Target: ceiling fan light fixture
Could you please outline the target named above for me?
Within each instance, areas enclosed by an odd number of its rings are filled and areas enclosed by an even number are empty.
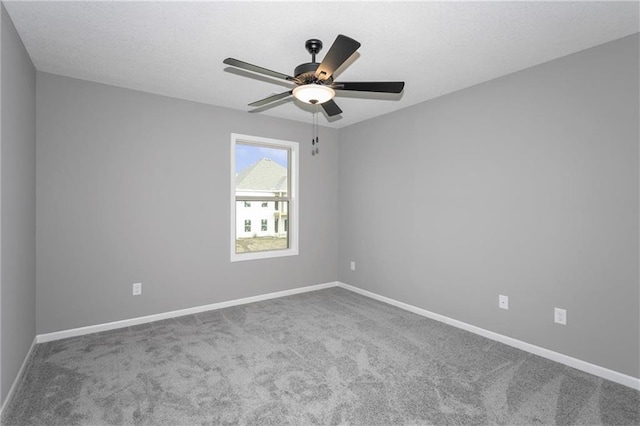
[[[312,83],[299,86],[293,89],[292,95],[297,99],[308,104],[322,104],[332,99],[335,95],[335,91],[330,87],[318,84]]]

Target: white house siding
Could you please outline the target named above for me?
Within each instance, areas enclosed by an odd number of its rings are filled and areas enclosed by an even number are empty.
[[[279,210],[275,209],[275,202],[267,202],[267,207],[262,207],[263,202],[259,201],[250,201],[250,207],[245,207],[245,203],[241,201],[236,203],[236,234],[238,238],[264,237],[268,236],[272,237],[277,236],[283,237],[286,236],[284,220],[288,220],[287,211],[287,202],[279,202]],[[245,232],[245,220],[251,220],[251,231]],[[267,231],[262,231],[262,220],[267,220]],[[278,216],[280,219],[277,234],[275,228],[275,220]]]

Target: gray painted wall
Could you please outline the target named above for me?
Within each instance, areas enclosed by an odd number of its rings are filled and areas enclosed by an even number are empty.
[[[4,400],[26,356],[35,336],[35,299],[36,287],[35,264],[35,159],[36,154],[35,109],[36,75],[35,69],[4,7],[0,5],[1,13],[1,95],[0,169],[1,227],[1,267],[0,279],[1,367],[0,401]]]
[[[340,130],[340,249],[339,280],[415,306],[636,377],[640,377],[639,252],[639,107],[638,34],[448,95],[375,120],[368,121]],[[568,309],[568,326],[553,324],[553,307]],[[510,311],[498,309],[498,294],[509,295]],[[357,271],[349,271],[350,260],[356,261]]]
[[[1,186],[2,178],[2,148],[1,150],[2,142],[2,101],[1,103],[2,95],[2,68],[1,64],[2,58],[2,31],[4,18],[2,18],[4,6],[0,7],[0,416],[5,402],[5,397],[2,391],[2,364],[2,289],[2,228],[1,224],[2,208],[2,190]]]
[[[338,159],[337,130],[320,129],[322,154],[311,157],[310,125],[143,93],[39,72],[37,98],[37,334],[103,323],[333,281],[337,275]],[[231,132],[301,142],[299,256],[231,263],[229,230],[230,138]],[[143,295],[132,297],[133,282],[143,282]]]

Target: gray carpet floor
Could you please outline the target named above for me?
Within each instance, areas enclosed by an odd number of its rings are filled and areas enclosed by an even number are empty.
[[[374,425],[411,424],[463,425],[470,424],[607,424],[640,424],[640,392],[484,338],[338,288],[324,290],[176,318],[133,327],[36,345],[23,377],[3,416],[4,425],[105,425],[110,424],[179,425],[248,424],[299,425],[328,424]]]

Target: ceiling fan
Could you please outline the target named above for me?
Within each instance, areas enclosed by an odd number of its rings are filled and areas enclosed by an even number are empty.
[[[260,107],[292,95],[297,99],[308,104],[320,104],[328,116],[334,116],[343,112],[333,100],[336,90],[343,91],[375,92],[382,93],[401,93],[404,87],[404,82],[338,82],[333,80],[333,74],[362,44],[344,35],[339,34],[320,64],[316,62],[316,55],[321,50],[323,45],[321,41],[317,39],[306,40],[305,47],[312,56],[312,61],[298,65],[294,71],[294,76],[291,76],[232,58],[225,59],[222,63],[246,70],[289,81],[297,85],[291,90],[273,95],[249,104],[253,107]]]

